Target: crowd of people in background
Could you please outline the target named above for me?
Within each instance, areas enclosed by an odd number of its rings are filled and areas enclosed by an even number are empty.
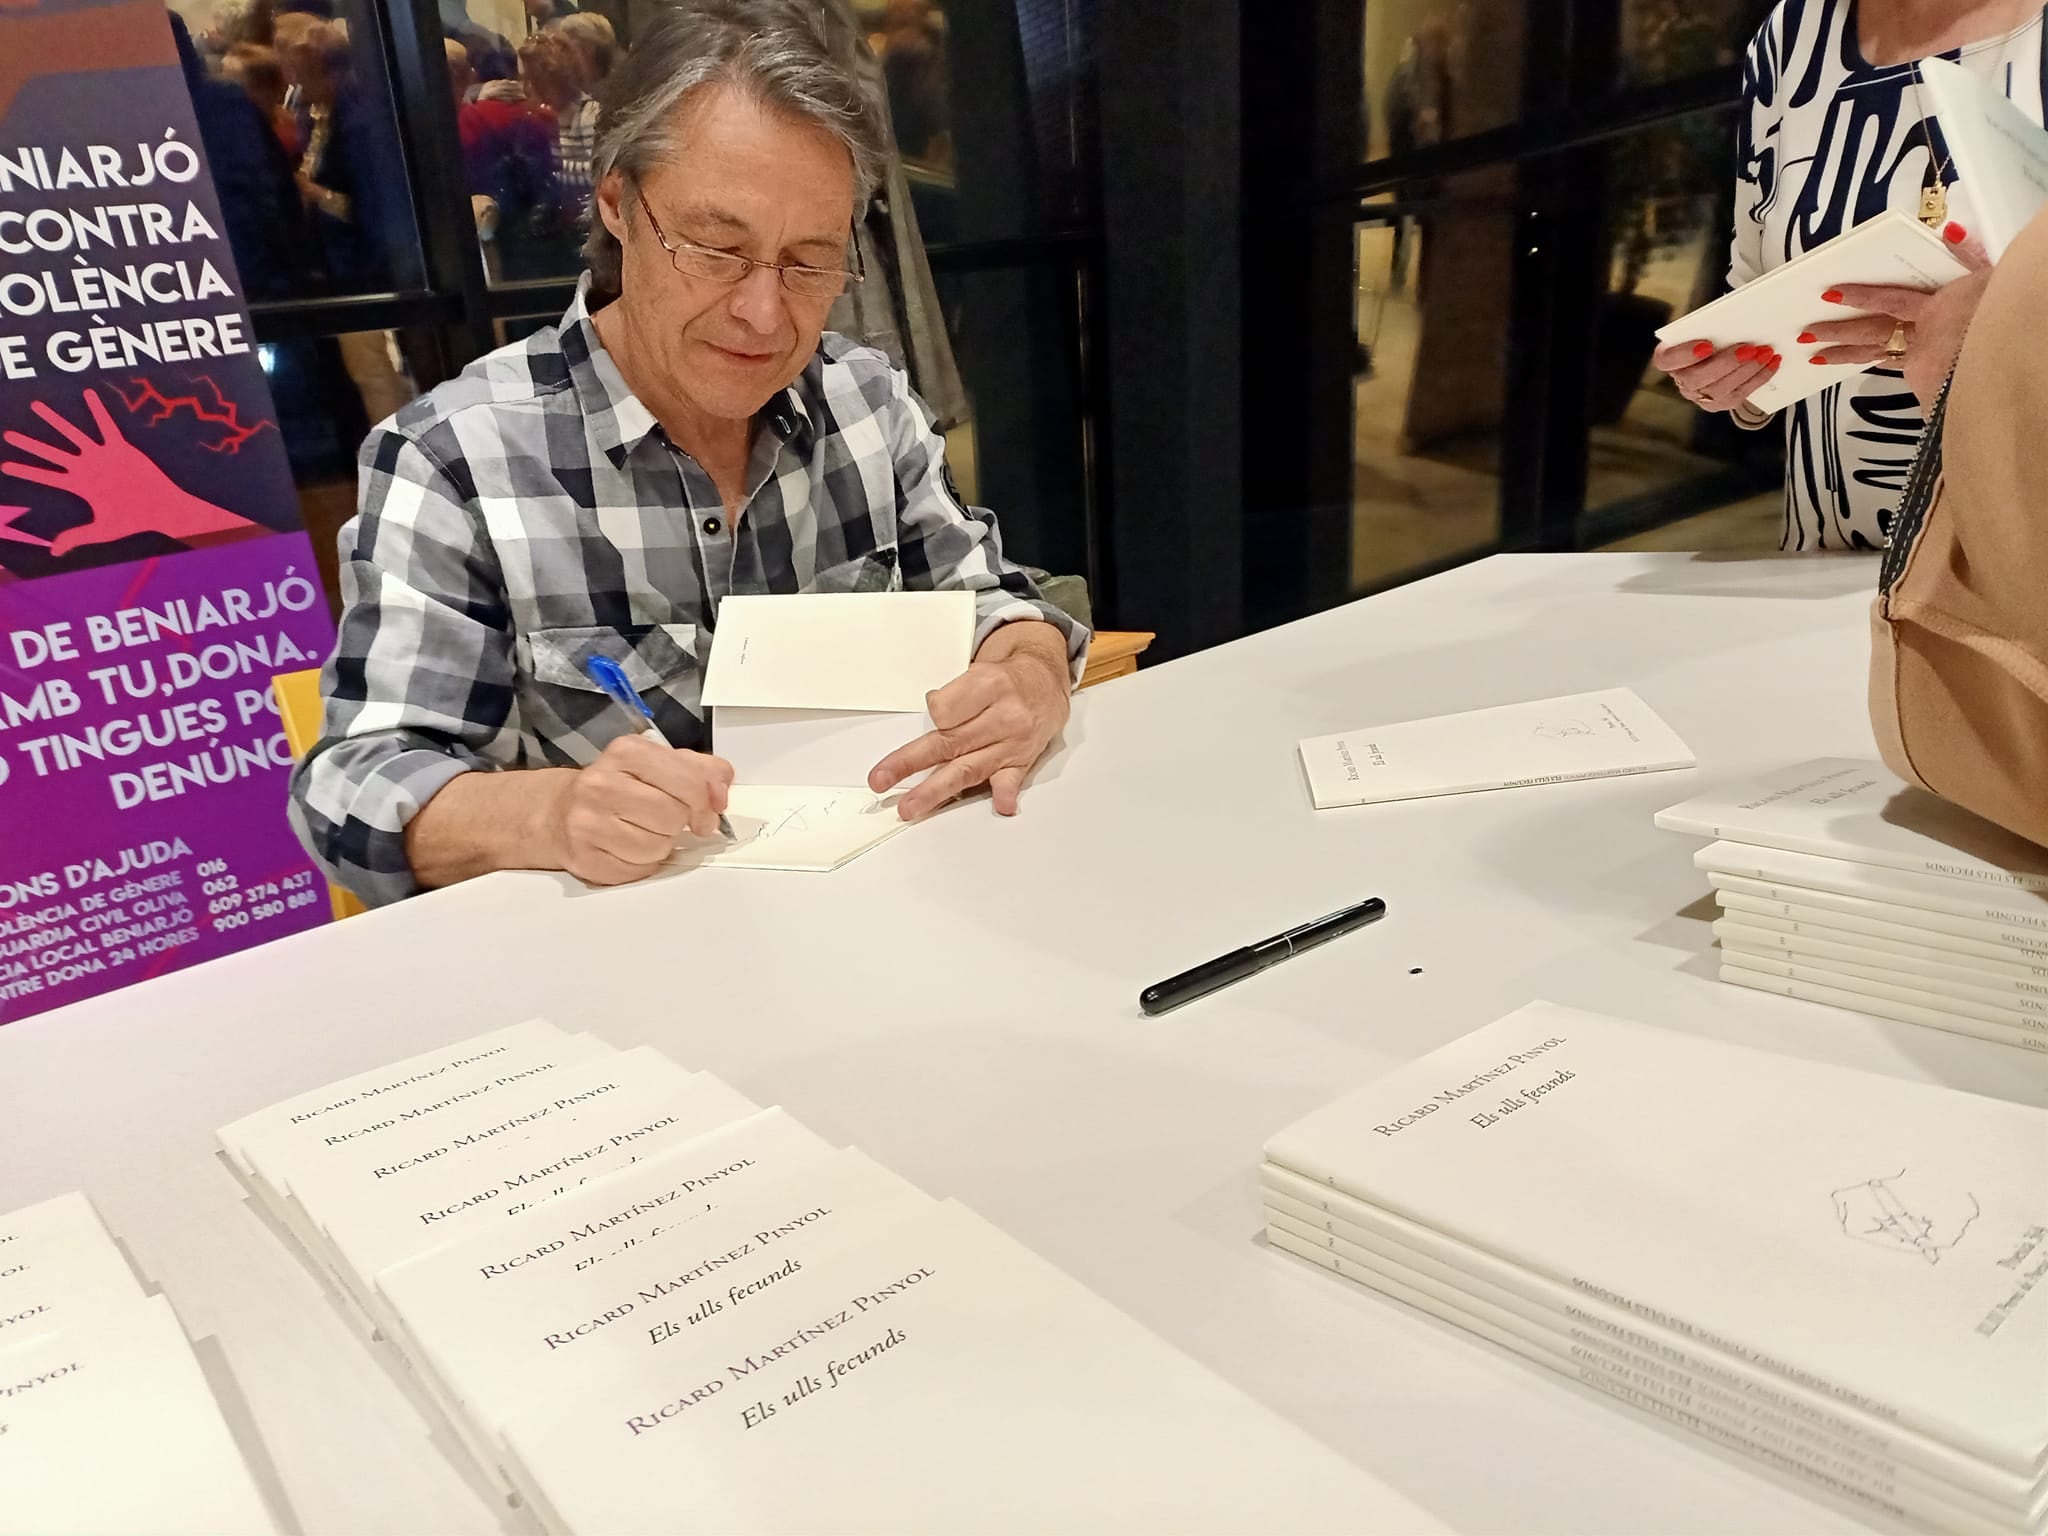
[[[196,35],[177,23],[186,66],[246,292],[254,300],[409,286],[417,260],[394,129],[375,61],[357,58],[361,40],[330,0],[227,0]],[[572,273],[589,196],[600,86],[612,67],[618,43],[610,20],[569,0],[524,0],[529,31],[517,42],[478,26],[457,6],[444,20],[448,71],[473,213],[494,281]]]

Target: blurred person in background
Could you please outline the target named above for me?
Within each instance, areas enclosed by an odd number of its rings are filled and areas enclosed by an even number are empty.
[[[557,123],[553,112],[532,97],[523,78],[501,73],[507,62],[495,53],[476,59],[476,97],[458,113],[458,127],[471,194],[489,199],[496,209],[496,226],[491,248],[494,281],[561,274],[561,205],[557,185]],[[524,68],[516,54],[510,67]]]
[[[586,215],[591,191],[598,104],[584,89],[584,58],[574,39],[558,27],[531,35],[519,49],[521,76],[530,98],[548,110],[555,120],[555,201],[564,229],[575,229]],[[564,248],[562,271],[573,270],[573,250]]]
[[[595,11],[584,11],[562,18],[556,25],[558,30],[575,44],[578,51],[582,89],[594,102],[603,83],[611,72],[617,53],[616,33],[609,19]]]
[[[296,119],[287,105],[287,84],[282,64],[274,49],[252,44],[237,44],[229,48],[222,61],[222,76],[240,86],[263,113],[285,154],[295,162],[303,150]]]

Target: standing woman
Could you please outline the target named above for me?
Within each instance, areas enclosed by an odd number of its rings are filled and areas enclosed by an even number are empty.
[[[1960,183],[1918,81],[1917,60],[1937,54],[1956,61],[2038,123],[2043,120],[2044,66],[2042,0],[1782,0],[1751,44],[1745,68],[1735,227],[1727,282],[1732,289],[1891,209],[1922,219],[1980,268],[1967,184]],[[1986,276],[1980,270],[1932,296],[1894,288],[1814,295],[1811,335],[1831,362],[1878,361],[1880,365],[1789,407],[1786,414],[1787,482],[1782,547],[1788,550],[1872,549],[1885,547],[1934,395],[1952,367]],[[1688,399],[1754,430],[1770,419],[1747,404],[1748,396],[1788,361],[1765,347],[1744,344],[1699,359],[1690,346],[1662,348],[1655,358]],[[1829,322],[1828,310],[1839,303],[1883,311],[1866,319]]]

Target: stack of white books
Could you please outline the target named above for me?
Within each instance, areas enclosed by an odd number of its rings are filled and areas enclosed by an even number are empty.
[[[763,1108],[711,1075],[683,1071],[649,1048],[620,1051],[536,1019],[303,1094],[222,1129],[221,1148],[260,1206],[302,1251],[498,1493],[554,1533],[1045,1531],[1438,1530],[1429,1516],[1137,1325],[957,1203],[933,1198],[855,1149],[833,1147],[776,1106]]]
[[[85,1197],[74,1192],[0,1217],[0,1530],[49,1536],[117,1532],[132,1536],[269,1536],[276,1529],[169,1301],[145,1293]]]
[[[1890,1517],[1946,1532],[2041,1533],[2048,1519],[2048,1111],[1802,1061],[1538,1002],[1312,1113],[1268,1142],[1261,1184],[1270,1243],[1783,1474]]]
[[[1694,857],[1713,887],[1722,915],[1713,927],[1721,947],[1721,978],[1735,984],[2048,1053],[2048,852],[1902,781],[1876,763],[1827,758],[1719,789],[1658,813],[1658,826],[1714,840]]]

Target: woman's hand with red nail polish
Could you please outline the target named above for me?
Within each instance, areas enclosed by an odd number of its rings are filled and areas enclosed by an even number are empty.
[[[1654,366],[1669,374],[1682,396],[1709,411],[1732,410],[1772,377],[1778,355],[1767,344],[1746,342],[1717,351],[1709,342],[1676,343],[1659,349],[1653,356]]]
[[[1967,274],[1932,292],[1893,286],[1844,285],[1830,294],[1834,302],[1865,313],[1861,318],[1816,323],[1808,331],[1826,350],[1810,359],[1816,363],[1868,366],[1874,364],[1897,368],[1924,409],[1930,410],[1952,368],[1990,274],[1988,254],[1958,224],[1952,223],[1942,231],[1950,252],[1969,269]],[[1895,358],[1888,350],[1895,336],[1904,343],[1904,352]]]

